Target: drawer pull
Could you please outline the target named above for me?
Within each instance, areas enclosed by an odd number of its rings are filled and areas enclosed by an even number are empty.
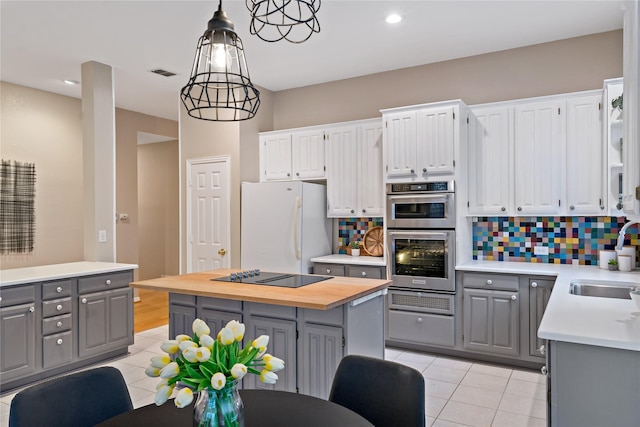
[[[56,292],[58,293],[61,293],[63,289],[61,286],[59,286],[56,288]]]
[[[111,280],[106,280],[105,283],[107,285],[111,285]]]
[[[362,277],[366,277],[367,275],[367,273],[363,271],[362,274],[361,272]]]
[[[535,288],[538,286],[537,282],[532,282],[531,285],[534,289]]]
[[[546,353],[545,346],[543,345],[541,345],[539,349],[538,348],[538,352],[542,355],[545,355]]]
[[[492,285],[492,280],[490,279],[489,278],[486,282],[487,285]]]
[[[29,312],[33,313],[34,311],[35,313],[35,306],[34,308],[33,306],[29,308]]]
[[[511,300],[515,301],[516,299],[517,301],[517,296],[516,295],[512,295],[511,298]]]
[[[61,311],[63,308],[63,306],[59,304],[59,305],[56,306],[56,310],[59,311]]]
[[[63,322],[59,321],[56,323],[56,327],[61,328],[63,324],[61,323]]]
[[[541,372],[543,375],[547,375],[548,371],[546,365],[541,368]]]
[[[57,345],[61,345],[63,342],[64,341],[60,338],[56,341]]]
[[[86,304],[87,303],[87,299],[86,298],[82,298],[81,302],[83,303],[81,304]]]
[[[326,273],[329,274],[331,273],[331,269],[326,269]]]
[[[418,323],[422,323],[423,321],[424,320],[420,317],[418,317],[417,320]]]

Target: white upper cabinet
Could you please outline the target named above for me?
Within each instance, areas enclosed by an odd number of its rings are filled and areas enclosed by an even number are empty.
[[[291,134],[287,132],[285,133],[271,133],[260,135],[259,139],[260,147],[260,154],[261,172],[260,176],[261,182],[270,181],[292,180]]]
[[[513,182],[512,115],[512,107],[485,107],[473,108],[470,116],[469,159],[469,214],[484,216],[504,216],[512,211],[513,189]]]
[[[326,143],[327,153],[327,217],[383,217],[383,199],[384,195],[382,169],[382,123],[381,119],[375,119],[343,126],[337,126],[328,131]]]
[[[602,135],[602,121],[601,106],[602,98],[600,94],[569,98],[566,102],[566,148],[567,200],[566,206],[568,215],[606,215],[605,206],[604,190],[605,182],[605,157]]]
[[[325,178],[325,132],[322,130],[308,130],[310,131],[296,132],[292,133],[292,170],[294,179],[304,180],[313,179],[321,179]]]
[[[384,126],[384,156],[386,182],[419,182],[436,181],[446,179],[453,179],[455,175],[455,156],[460,143],[461,107],[465,105],[460,101],[447,101],[445,102],[382,110]]]
[[[259,140],[260,144],[260,159],[261,171],[260,176],[261,182],[276,181],[325,179],[325,148],[324,131],[316,129],[304,130],[268,132],[260,134]]]
[[[564,189],[563,171],[564,151],[562,133],[564,120],[563,101],[528,102],[514,107],[514,149],[515,197],[516,215],[520,216],[533,215],[559,215],[562,210],[561,200]]]

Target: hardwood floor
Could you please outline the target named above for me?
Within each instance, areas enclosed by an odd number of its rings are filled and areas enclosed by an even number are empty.
[[[141,301],[134,303],[134,333],[136,333],[168,324],[168,292],[163,292],[139,289],[139,294]]]

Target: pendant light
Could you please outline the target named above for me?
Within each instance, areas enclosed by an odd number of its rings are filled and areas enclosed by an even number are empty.
[[[181,98],[190,116],[199,119],[213,121],[239,121],[254,118],[260,104],[259,92],[251,83],[241,40],[234,31],[234,25],[222,9],[222,1],[220,0],[218,9],[208,23],[208,27],[199,40],[191,74],[187,85],[181,89]]]
[[[246,0],[246,5],[251,13],[250,33],[267,42],[275,42],[284,39],[292,43],[301,43],[309,39],[313,33],[320,33],[320,25],[316,15],[320,7],[321,0]]]

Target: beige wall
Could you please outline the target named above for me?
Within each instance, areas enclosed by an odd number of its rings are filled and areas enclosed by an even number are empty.
[[[8,254],[0,257],[1,269],[79,261],[83,259],[83,176],[81,104],[79,100],[8,83],[1,81],[0,152],[2,159],[34,163],[36,172],[35,199],[35,219],[36,223],[34,251],[29,254]]]
[[[376,117],[380,116],[379,109],[461,98],[467,105],[602,88],[604,79],[622,77],[622,30],[614,31],[481,55],[312,86],[276,92],[274,98],[274,130]]]
[[[178,157],[179,149],[177,140],[139,145],[137,158],[138,182],[138,212],[139,262],[138,279],[143,280],[160,277],[164,275],[175,275],[179,273],[179,162]]]

